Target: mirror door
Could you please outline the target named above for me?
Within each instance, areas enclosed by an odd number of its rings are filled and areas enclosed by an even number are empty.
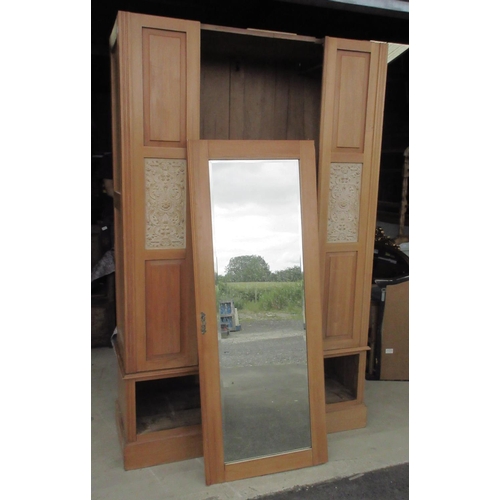
[[[188,144],[189,176],[191,199],[200,378],[206,480],[209,484],[315,465],[327,461],[320,307],[314,148],[312,141],[193,141]]]

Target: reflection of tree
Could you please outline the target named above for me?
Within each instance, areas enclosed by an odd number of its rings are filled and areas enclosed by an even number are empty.
[[[275,272],[271,272],[269,266],[262,257],[254,255],[249,255],[245,256],[232,257],[225,269],[225,276],[220,276],[216,275],[216,282],[224,281],[225,282],[296,282],[302,280],[302,272],[300,266],[294,266]]]
[[[226,274],[225,275],[226,280],[230,282],[262,282],[270,280],[271,274],[269,266],[262,257],[254,255],[249,255],[245,256],[240,256],[231,258],[225,270]]]
[[[300,266],[295,266],[273,273],[273,281],[282,282],[294,282],[302,280],[302,272]]]

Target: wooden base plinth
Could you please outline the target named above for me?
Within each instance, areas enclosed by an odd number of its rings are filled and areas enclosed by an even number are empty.
[[[117,404],[116,413],[117,427],[123,454],[124,466],[125,470],[131,470],[195,458],[203,456],[202,430],[200,425],[189,426],[137,435],[136,441],[132,442],[126,441],[118,405]]]
[[[339,409],[334,408],[337,405],[327,405],[326,424],[327,433],[331,433],[356,429],[366,427],[367,421],[367,406],[363,403],[352,405],[344,406]]]

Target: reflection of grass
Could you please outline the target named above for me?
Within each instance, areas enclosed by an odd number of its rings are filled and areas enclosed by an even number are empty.
[[[268,319],[273,316],[285,319],[298,319],[302,317],[303,292],[303,283],[301,282],[243,282],[235,283],[219,282],[217,289],[217,297],[218,301],[225,301],[232,300],[240,315],[243,319],[247,314],[252,316],[253,319]]]

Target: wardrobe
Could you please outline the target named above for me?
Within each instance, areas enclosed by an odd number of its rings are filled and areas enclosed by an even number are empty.
[[[326,434],[363,427],[367,424],[364,384],[370,309],[371,280],[387,59],[387,43],[331,38],[320,39],[282,33],[204,25],[195,21],[119,12],[110,39],[112,82],[112,112],[117,330],[114,346],[118,362],[118,390],[116,420],[123,453],[124,467],[128,470],[204,456],[208,484],[322,463],[327,460]],[[210,419],[220,403],[211,396],[220,385],[218,368],[211,362],[217,346],[206,341],[212,333],[200,292],[207,274],[200,262],[213,257],[204,253],[211,245],[201,209],[205,163],[214,158],[234,158],[242,151],[244,159],[265,156],[294,159],[307,166],[307,179],[301,192],[305,282],[307,298],[307,342],[311,451],[290,452],[285,459],[275,458],[261,466],[260,458],[238,467],[216,456],[222,434]]]

